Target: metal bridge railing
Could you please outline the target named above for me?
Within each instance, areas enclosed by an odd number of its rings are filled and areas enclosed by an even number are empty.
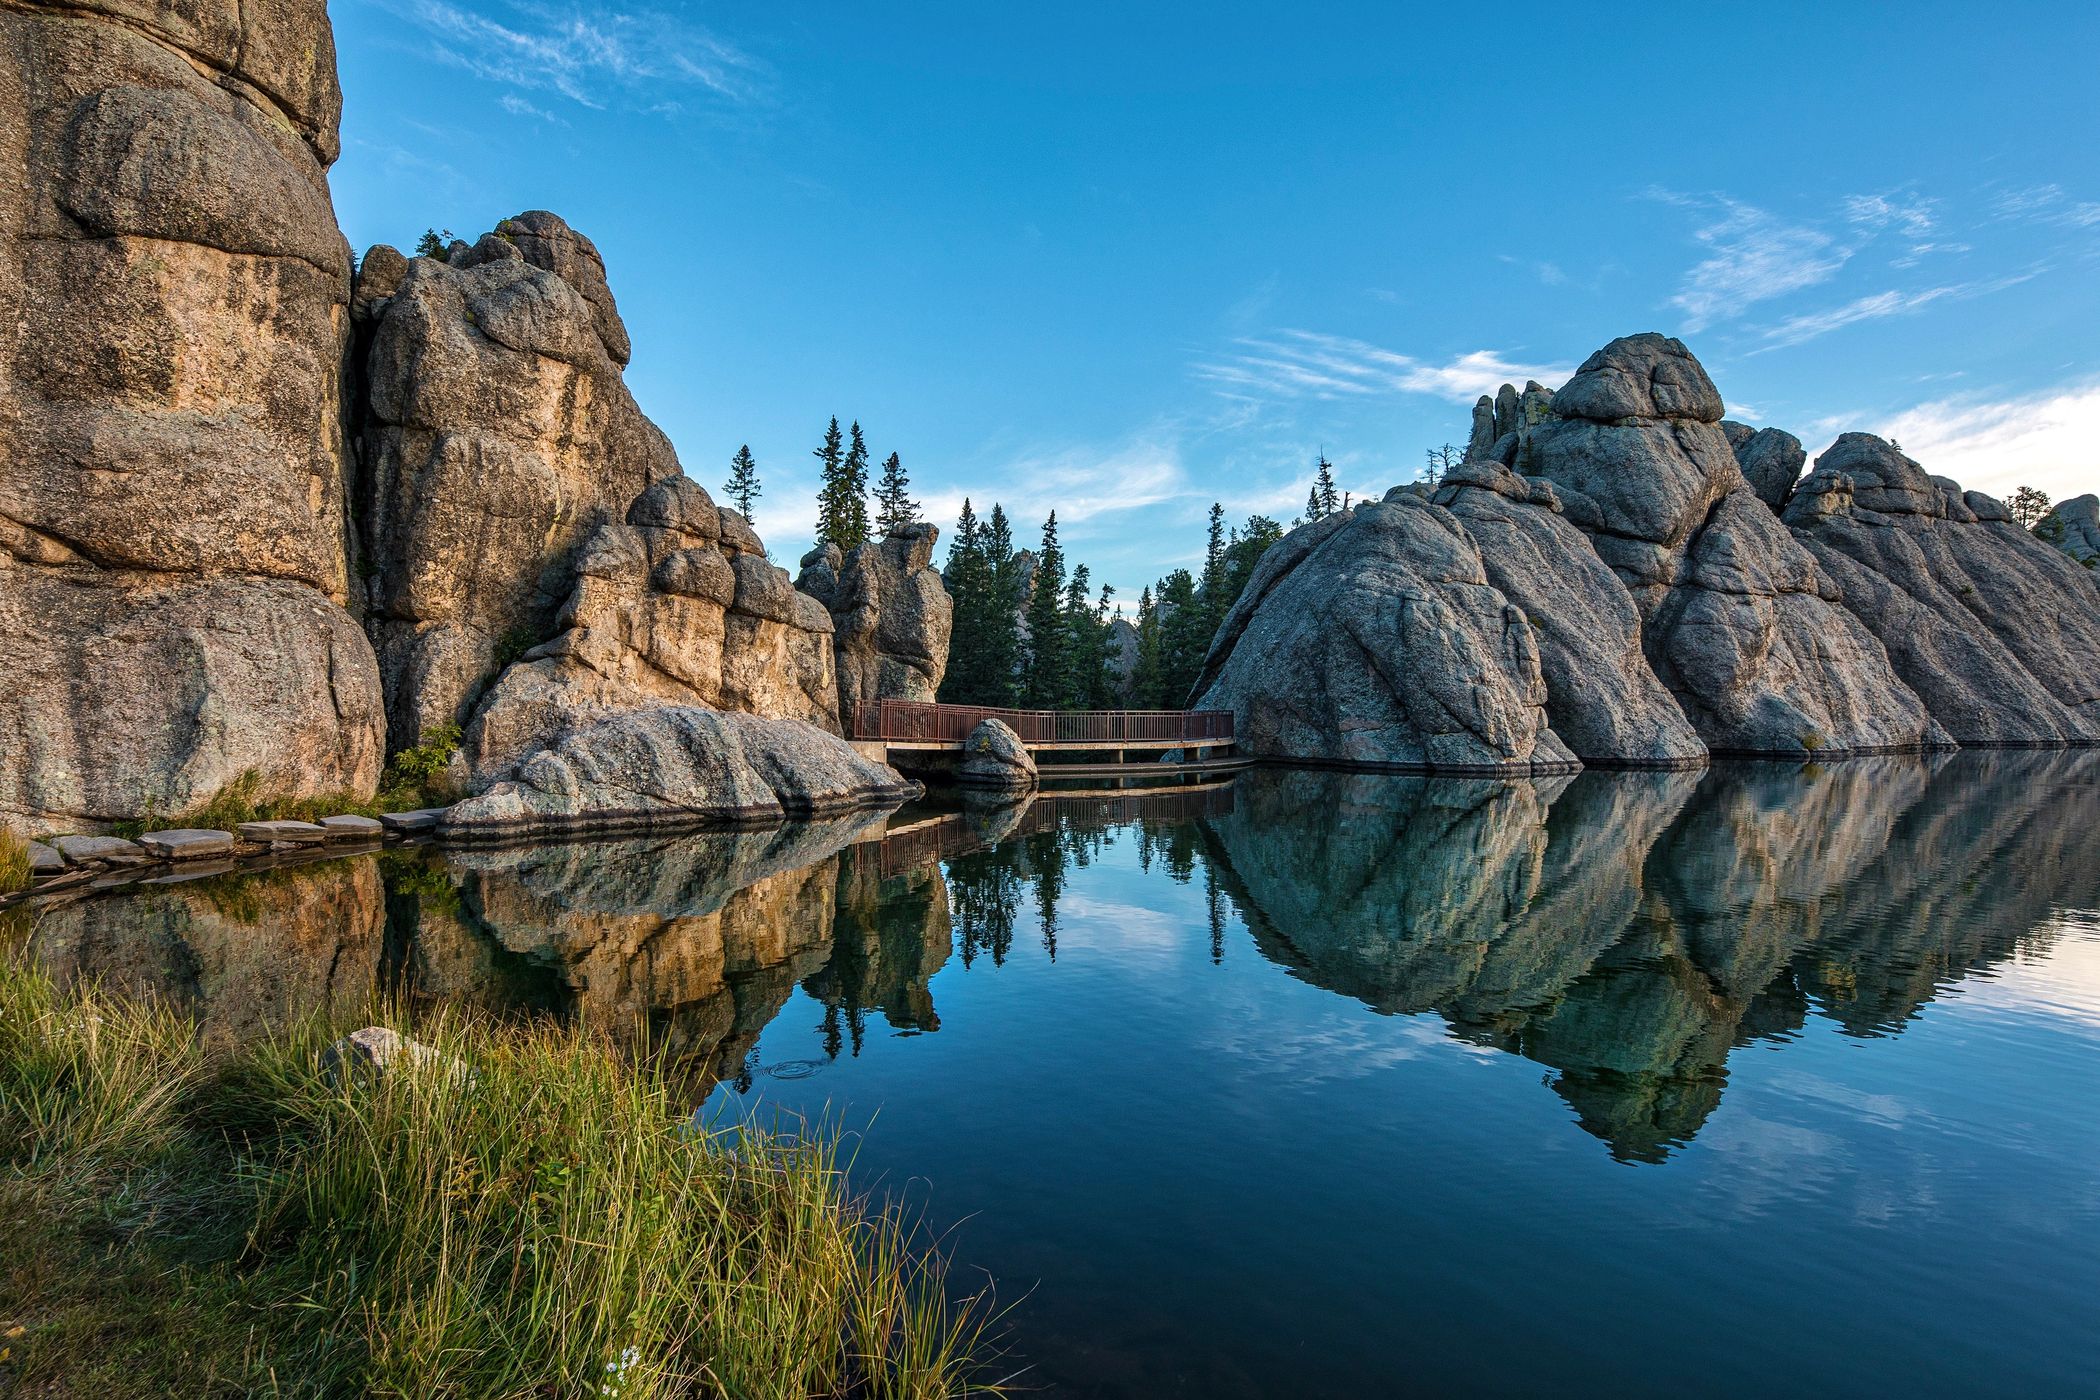
[[[1160,744],[1165,747],[1233,742],[1233,714],[1229,711],[1067,711],[1027,710],[888,700],[860,708],[854,738],[898,742],[962,743],[983,719],[996,718],[1010,726],[1025,744],[1104,745]]]

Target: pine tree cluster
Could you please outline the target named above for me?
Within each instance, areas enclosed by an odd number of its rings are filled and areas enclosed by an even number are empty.
[[[1089,597],[1090,571],[1082,564],[1067,574],[1054,511],[1044,524],[1040,549],[1033,554],[1016,550],[1004,508],[995,503],[988,518],[980,521],[966,498],[952,538],[944,578],[953,606],[949,665],[938,696],[942,703],[1069,710],[1113,708],[1117,698],[1113,671],[1113,589],[1104,585],[1097,597]]]

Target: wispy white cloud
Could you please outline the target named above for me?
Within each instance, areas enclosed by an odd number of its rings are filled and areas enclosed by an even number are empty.
[[[1858,322],[1908,313],[1956,293],[1957,287],[1941,286],[1914,292],[1887,291],[1859,298],[1841,306],[1792,316],[1763,332],[1764,346],[1757,353],[1793,346]]]
[[[1996,292],[2032,279],[2044,269],[2038,268],[1986,281],[1933,287],[1909,292],[1891,290],[1866,296],[1834,308],[1795,315],[1761,332],[1764,343],[1753,355],[1796,345],[1862,321],[1907,314],[1944,299],[1964,300]]]
[[[665,105],[664,89],[701,89],[733,102],[749,101],[763,94],[764,71],[757,61],[720,37],[673,12],[622,9],[545,0],[506,0],[492,16],[446,0],[381,0],[385,7],[424,33],[434,57],[484,79],[531,91],[552,92],[586,107],[603,108],[631,98],[652,109]]]
[[[1907,237],[1923,238],[1932,233],[1938,222],[1938,201],[1898,192],[1893,194],[1855,195],[1845,197],[1840,206],[1844,219],[1855,226],[1874,232],[1893,227]]]
[[[1765,210],[1722,195],[1691,195],[1651,188],[1648,198],[1709,213],[1711,220],[1694,231],[1693,238],[1708,250],[1705,258],[1688,271],[1669,303],[1685,313],[1684,329],[1693,333],[1740,314],[1751,305],[1830,280],[1854,252],[1828,233],[1809,224],[1786,221]]]
[[[2001,192],[1992,202],[1992,210],[2001,219],[2032,222],[2079,229],[2100,226],[2100,202],[2073,200],[2061,184],[2050,183]]]
[[[566,125],[561,119],[550,112],[533,104],[515,93],[503,93],[498,100],[498,105],[505,111],[515,116],[531,118],[552,123]]]
[[[1970,488],[2003,498],[2019,485],[2034,485],[2057,499],[2100,490],[2100,462],[2092,446],[2100,440],[2100,380],[2088,380],[2032,394],[1993,400],[1974,398],[1937,400],[1887,416],[1875,430],[1900,442],[1905,452],[1934,474],[1948,476]]]
[[[1356,339],[1303,330],[1285,330],[1266,337],[1241,337],[1227,353],[1196,362],[1190,372],[1227,396],[1272,399],[1312,398],[1325,400],[1406,393],[1426,394],[1466,404],[1485,392],[1491,394],[1503,383],[1536,379],[1556,385],[1572,374],[1572,365],[1519,362],[1496,350],[1472,350],[1441,363],[1432,363]]]

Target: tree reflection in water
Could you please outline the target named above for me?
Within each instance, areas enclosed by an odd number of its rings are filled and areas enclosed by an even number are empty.
[[[1201,887],[1210,960],[1228,957],[1237,922],[1260,955],[1298,979],[1395,1015],[1434,1013],[1461,1039],[1540,1062],[1584,1128],[1624,1161],[1658,1161],[1697,1132],[1719,1102],[1736,1047],[1790,1038],[1814,1014],[1861,1038],[1893,1034],[1941,989],[2026,948],[2057,906],[2081,900],[2100,861],[2100,754],[1972,752],[1800,767],[1743,763],[1699,773],[1612,773],[1513,781],[1257,769],[1225,788],[864,817],[787,828],[491,850],[406,851],[171,884],[45,907],[29,933],[34,952],[59,972],[149,991],[188,1008],[209,1035],[237,1036],[301,1011],[352,1013],[376,990],[507,1014],[553,1012],[636,1032],[686,1065],[697,1085],[749,1080],[757,1037],[800,988],[823,1009],[817,1039],[826,1058],[859,1055],[873,1015],[901,1035],[939,1030],[932,981],[953,955],[962,968],[1034,955],[1028,923],[1054,961],[1067,880],[1125,840],[1143,871]]]

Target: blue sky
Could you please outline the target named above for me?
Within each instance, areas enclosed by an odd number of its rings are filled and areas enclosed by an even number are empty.
[[[934,517],[947,527],[963,494],[1003,501],[1029,536],[1054,505],[1070,552],[1131,601],[1142,583],[1198,556],[1208,503],[1291,518],[1322,444],[1358,495],[1411,479],[1431,444],[1464,441],[1471,399],[1507,379],[1554,383],[1611,336],[1656,329],[1687,339],[1739,417],[1796,431],[1815,453],[1848,428],[1892,433],[1930,469],[2001,495],[2028,481],[2060,496],[2100,489],[2100,113],[2100,5],[1872,4],[1437,6],[572,5],[529,0],[334,0],[346,108],[334,199],[352,245],[409,244],[428,225],[472,236],[523,208],[551,208],[598,241],[636,347],[628,382],[696,479],[716,489],[738,444],[751,444],[766,485],[758,523],[776,558],[793,565],[814,528],[814,449],[830,414],[861,420],[877,458],[898,450]]]

